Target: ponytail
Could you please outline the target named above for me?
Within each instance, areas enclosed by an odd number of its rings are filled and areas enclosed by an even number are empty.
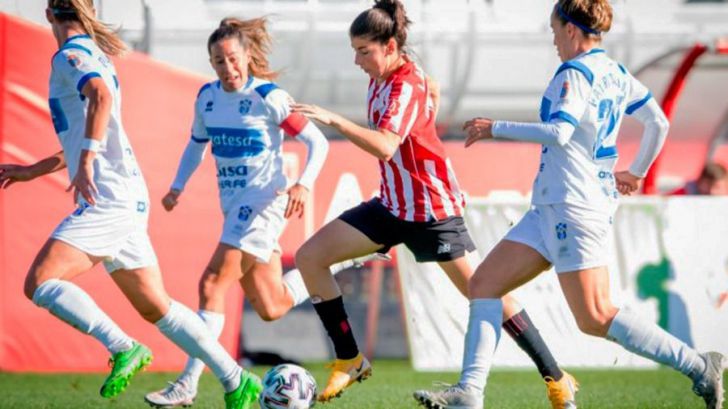
[[[111,27],[98,20],[95,15],[93,4],[93,0],[48,0],[48,5],[57,21],[76,21],[80,23],[84,30],[105,54],[112,56],[118,56],[122,55],[128,51],[128,47]]]
[[[219,26],[210,36],[208,40],[208,52],[210,52],[213,45],[222,40],[229,38],[237,38],[240,43],[250,54],[248,69],[249,73],[255,77],[270,80],[277,78],[279,72],[271,70],[268,59],[268,55],[271,52],[272,40],[266,28],[267,20],[264,18],[256,18],[247,20],[243,20],[232,17],[227,17],[222,20]]]
[[[406,45],[408,27],[411,23],[406,14],[404,6],[400,0],[376,0],[373,7],[359,14],[350,27],[349,33],[351,37],[366,37],[373,41],[384,43],[394,38],[400,50],[404,49]]]

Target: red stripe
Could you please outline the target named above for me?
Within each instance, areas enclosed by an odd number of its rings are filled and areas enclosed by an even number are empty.
[[[413,196],[411,199],[414,209],[414,221],[423,222],[427,220],[426,211],[425,190],[418,170],[416,164],[416,159],[414,153],[414,147],[412,139],[408,138],[400,147],[400,154],[404,168],[408,171],[412,188]]]
[[[449,201],[453,209],[453,213],[459,217],[459,212],[457,202],[452,190],[449,180],[449,175],[446,162],[442,159],[436,160],[436,168],[437,176],[441,181],[448,197],[444,199]],[[443,207],[443,213],[445,211]]]
[[[402,109],[406,109],[406,107],[401,107],[399,104],[399,98],[402,92],[402,82],[397,82],[392,84],[386,100],[387,104],[377,126],[380,129],[387,129],[397,134],[400,134],[402,123],[400,123],[398,128],[394,128],[390,122],[393,116],[394,116],[390,109],[394,106],[398,110],[394,114],[396,115],[397,112]]]
[[[406,202],[403,189],[402,178],[399,169],[393,161],[391,161],[387,164],[389,164],[391,169],[392,169],[394,189],[396,197],[397,204],[398,218],[405,219],[406,215]]]
[[[381,179],[380,188],[380,196],[382,199],[384,205],[391,211],[393,206],[391,205],[392,201],[389,195],[389,189],[387,177],[384,162],[380,160],[379,162]]]
[[[294,113],[289,114],[289,115],[280,125],[280,126],[288,136],[295,137],[305,128],[309,121],[306,117],[299,113]]]

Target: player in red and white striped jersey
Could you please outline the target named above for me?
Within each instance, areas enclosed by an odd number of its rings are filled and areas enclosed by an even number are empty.
[[[334,344],[336,359],[329,381],[319,396],[319,400],[327,401],[337,396],[348,386],[369,376],[372,367],[358,350],[347,319],[339,289],[329,272],[329,266],[340,261],[376,252],[386,253],[391,247],[403,243],[412,251],[419,262],[436,261],[464,296],[468,294],[468,282],[474,271],[466,259],[466,253],[476,250],[463,220],[464,200],[443,145],[436,133],[435,124],[437,105],[427,77],[420,67],[409,58],[404,50],[409,22],[400,0],[376,0],[373,7],[361,13],[350,26],[351,44],[356,53],[355,62],[371,77],[368,94],[368,128],[360,126],[334,113],[313,105],[295,104],[293,109],[323,124],[331,126],[360,148],[378,158],[381,175],[380,193],[377,197],[345,212],[337,219],[326,225],[304,244],[297,253],[296,262],[308,289],[314,306]],[[504,327],[533,359],[545,379],[566,379],[525,312],[507,295],[504,299]]]

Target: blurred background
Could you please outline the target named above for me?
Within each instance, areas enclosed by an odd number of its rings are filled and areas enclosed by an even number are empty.
[[[728,246],[722,245],[728,232],[728,200],[704,196],[728,194],[725,166],[728,154],[728,1],[652,0],[614,0],[614,25],[603,41],[605,50],[644,82],[673,118],[669,139],[645,189],[652,195],[625,201],[615,235],[622,242],[614,268],[616,298],[700,347],[728,348],[718,335],[728,333],[728,318],[724,305],[728,288]],[[136,52],[116,62],[124,95],[124,122],[142,164],[155,204],[166,192],[188,138],[194,98],[201,84],[213,79],[206,48],[207,38],[224,16],[267,17],[275,43],[270,59],[273,67],[282,71],[278,84],[299,101],[318,104],[365,124],[366,75],[354,65],[348,34],[349,23],[372,2],[356,0],[96,0],[99,18],[115,26]],[[442,87],[438,128],[469,201],[468,223],[481,252],[473,256],[475,264],[527,207],[530,185],[536,169],[539,147],[515,143],[486,143],[464,150],[461,123],[476,116],[528,121],[537,121],[540,97],[559,64],[549,26],[551,0],[404,0],[412,24],[409,40],[410,52]],[[461,338],[443,339],[442,330],[463,332],[466,306],[438,271],[414,264],[405,248],[396,251],[393,263],[378,262],[337,275],[360,343],[371,357],[410,358],[417,369],[456,369],[462,349]],[[52,228],[71,209],[64,176],[54,175],[32,186],[16,186],[0,193],[0,370],[69,370],[42,341],[49,334],[60,332],[74,348],[89,355],[78,370],[99,370],[101,347],[53,320],[21,296],[22,275]],[[50,57],[56,48],[44,19],[44,0],[0,0],[0,162],[24,163],[39,159],[58,148],[45,105]],[[150,229],[171,294],[196,307],[196,283],[218,238],[221,226],[212,161],[208,157],[186,190],[187,201],[171,215],[153,208]],[[293,268],[292,255],[305,238],[341,208],[373,195],[378,183],[377,162],[325,127],[332,149],[304,219],[291,221],[282,240],[286,268]],[[254,354],[265,351],[298,360],[318,360],[330,357],[329,343],[309,303],[274,323],[263,323],[250,308],[240,308],[241,292],[229,295],[230,322],[222,338],[227,346],[244,358],[277,360],[276,355]],[[650,365],[578,334],[550,272],[520,294],[556,354],[569,365],[610,366],[618,356],[621,366]],[[132,328],[130,332],[154,346],[170,346],[132,313],[103,274],[99,272],[80,281],[110,314]],[[628,119],[619,137],[620,168],[626,168],[638,147],[642,127]],[[299,143],[286,143],[288,173],[294,178],[306,156]],[[499,354],[502,365],[531,365],[508,339]],[[155,369],[174,369],[182,365],[180,354],[166,347]],[[656,194],[702,193],[701,197],[663,199]],[[595,347],[605,352],[599,359],[585,359]],[[582,340],[578,347],[560,342],[569,337]]]

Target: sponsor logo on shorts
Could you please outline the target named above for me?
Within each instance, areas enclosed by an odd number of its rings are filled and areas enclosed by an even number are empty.
[[[446,254],[451,252],[451,244],[449,243],[444,243],[439,245],[437,250],[437,254]]]
[[[136,208],[137,212],[142,213],[146,212],[147,208],[147,204],[146,202],[139,201],[137,204]]]
[[[556,236],[558,240],[565,240],[567,237],[567,227],[566,223],[558,223],[555,227],[556,232]]]

